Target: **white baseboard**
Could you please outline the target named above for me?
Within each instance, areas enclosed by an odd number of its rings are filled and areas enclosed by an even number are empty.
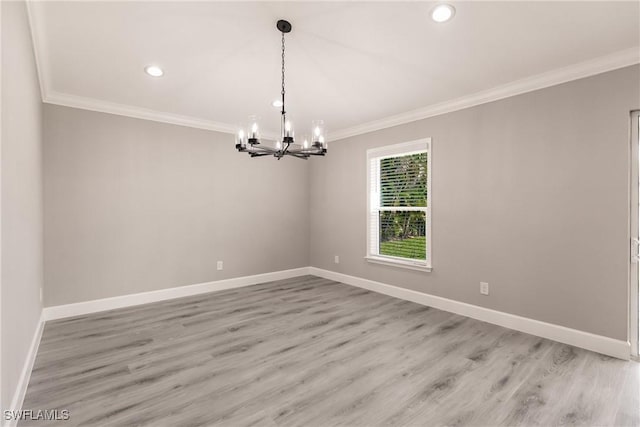
[[[17,411],[21,410],[35,361],[42,335],[45,321],[42,313],[35,331],[22,369],[15,392],[12,399],[10,407],[5,409],[12,411]],[[16,427],[18,420],[14,419],[5,422],[4,426],[9,427]]]
[[[64,318],[144,304],[199,294],[235,288],[247,286],[309,274],[309,267],[304,267],[293,269],[220,280],[198,284],[182,286],[153,291],[107,298],[44,308],[43,313],[45,321]]]
[[[22,406],[42,335],[45,321],[149,303],[199,294],[247,286],[276,280],[280,280],[309,274],[439,309],[493,324],[626,360],[630,360],[630,343],[569,328],[473,305],[361,278],[314,267],[304,267],[294,269],[222,280],[141,293],[44,308],[38,325],[33,337],[9,410],[19,411]],[[8,421],[5,425],[11,427],[16,425],[18,421]]]
[[[604,354],[625,360],[630,360],[630,342],[618,340],[532,319],[490,309],[445,298],[431,295],[370,280],[309,266],[309,274],[340,282],[390,296],[443,310],[504,327]]]

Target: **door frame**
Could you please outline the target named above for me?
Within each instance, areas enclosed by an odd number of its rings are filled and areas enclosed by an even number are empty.
[[[640,185],[640,151],[639,147],[640,137],[640,110],[635,110],[630,113],[630,211],[629,238],[630,249],[629,258],[629,323],[628,334],[631,347],[631,356],[637,359],[639,351],[639,335],[640,331],[639,306],[639,288],[640,288],[638,255],[640,257],[640,245],[634,239],[639,239],[640,205],[639,197]]]

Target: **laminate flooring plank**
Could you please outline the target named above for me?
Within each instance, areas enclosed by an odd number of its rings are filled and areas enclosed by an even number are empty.
[[[626,425],[640,426],[640,366],[544,339],[313,276],[305,276],[47,322],[22,409],[69,409],[71,417],[68,421],[20,421],[19,426],[357,426]]]

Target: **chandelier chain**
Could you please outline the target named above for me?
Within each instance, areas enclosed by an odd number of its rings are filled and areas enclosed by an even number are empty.
[[[282,35],[282,89],[281,93],[284,98],[285,92],[285,36],[283,32]]]

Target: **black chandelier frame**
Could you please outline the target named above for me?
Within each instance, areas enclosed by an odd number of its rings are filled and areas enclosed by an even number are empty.
[[[294,146],[295,142],[293,133],[286,118],[285,101],[285,34],[291,32],[292,28],[291,23],[285,20],[279,20],[276,25],[277,29],[281,32],[282,36],[281,62],[282,66],[281,97],[281,127],[280,140],[278,146],[272,147],[261,144],[257,127],[257,123],[251,124],[253,128],[248,130],[247,135],[244,134],[244,130],[240,130],[237,135],[236,148],[239,152],[247,152],[251,157],[274,156],[279,160],[286,155],[292,156],[298,158],[307,159],[311,156],[324,156],[327,152],[327,146],[324,137],[324,127],[315,126],[312,130],[312,141],[309,147],[306,146],[307,141],[299,148]]]

